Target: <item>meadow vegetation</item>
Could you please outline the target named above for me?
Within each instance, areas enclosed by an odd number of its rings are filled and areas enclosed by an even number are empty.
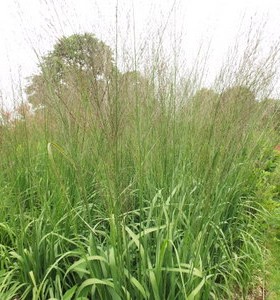
[[[113,50],[88,32],[61,38],[50,53],[40,59],[40,72],[32,77],[26,91],[33,108],[23,102],[17,109],[17,118],[8,121],[3,111],[0,132],[0,299],[44,300],[127,299],[206,299],[246,299],[258,289],[267,290],[266,277],[268,249],[279,248],[279,226],[274,222],[279,201],[279,166],[277,172],[277,153],[273,150],[279,141],[279,101],[270,98],[270,87],[274,78],[279,52],[278,46],[263,60],[257,61],[259,41],[248,45],[242,57],[224,65],[213,86],[205,88],[199,85],[200,69],[188,76],[179,78],[176,69],[163,64],[165,58],[156,53],[144,69],[137,65],[136,58],[132,59],[130,71],[124,72],[118,69]],[[264,233],[273,228],[273,247],[269,245]]]

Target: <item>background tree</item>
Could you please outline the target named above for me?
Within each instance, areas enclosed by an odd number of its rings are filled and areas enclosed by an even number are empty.
[[[234,107],[235,109],[242,108],[243,112],[245,110],[249,111],[253,109],[256,105],[256,99],[255,95],[248,87],[244,86],[232,86],[234,87],[227,88],[221,95],[222,106],[226,107],[224,108]]]
[[[108,137],[116,139],[117,134],[123,131],[124,127],[129,127],[131,122],[135,119],[133,116],[136,112],[141,113],[140,105],[143,109],[148,105],[151,113],[154,107],[153,94],[152,86],[148,78],[137,71],[129,71],[122,73],[117,69],[113,57],[113,53],[110,47],[103,42],[97,39],[93,34],[86,33],[84,34],[75,34],[68,37],[62,37],[54,46],[53,50],[43,57],[39,66],[40,70],[39,74],[32,76],[26,90],[29,102],[35,107],[44,107],[44,110],[37,110],[36,115],[42,119],[46,110],[50,115],[50,119],[52,123],[59,121],[70,130],[69,133],[73,136],[73,131],[78,132],[77,128],[89,128],[92,123],[105,131]]]
[[[53,99],[54,95],[64,101],[65,96],[69,100],[73,97],[73,91],[77,100],[77,93],[85,100],[100,99],[100,96],[105,95],[104,90],[112,83],[112,78],[117,70],[114,62],[112,50],[103,42],[97,39],[93,34],[86,33],[84,34],[75,34],[68,37],[62,37],[54,46],[53,50],[43,57],[39,66],[40,71],[38,75],[32,76],[26,91],[30,102],[35,105],[48,103],[48,99]]]
[[[209,105],[213,105],[213,102],[217,100],[219,96],[220,95],[213,90],[213,89],[206,88],[202,88],[198,90],[191,99],[191,104],[196,107],[200,107],[201,106],[206,107],[204,106],[209,107]]]
[[[119,72],[115,64],[113,57],[113,53],[110,47],[90,33],[74,34],[70,36],[60,38],[53,48],[47,55],[43,56],[39,65],[39,73],[30,78],[30,82],[26,89],[28,100],[35,108],[40,107],[45,109],[36,111],[42,120],[47,116],[55,126],[54,122],[62,122],[67,129],[70,135],[76,134],[88,127],[90,123],[95,122],[97,126],[104,128],[107,123],[112,114],[113,103],[116,98],[116,81],[119,76]]]
[[[280,132],[280,99],[268,98],[266,98],[259,102],[260,109],[263,113],[262,114],[262,120],[264,124],[266,127],[269,123],[272,124],[279,136]]]

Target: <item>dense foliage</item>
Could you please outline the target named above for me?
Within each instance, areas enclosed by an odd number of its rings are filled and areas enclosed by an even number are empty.
[[[136,71],[120,74],[113,62],[110,49],[91,35],[85,34],[61,39],[50,54],[43,58],[40,74],[33,77],[29,90],[30,100],[34,105],[44,104],[34,112],[21,112],[22,117],[0,127],[0,200],[0,299],[64,299],[80,299],[241,299],[251,292],[252,282],[262,271],[262,238],[259,221],[263,214],[261,188],[264,184],[263,170],[277,140],[273,113],[267,118],[267,106],[257,101],[252,87],[228,85],[221,91],[203,89],[195,94],[178,99],[184,93],[174,90],[176,82],[163,74],[152,75],[156,72],[156,64],[150,74],[142,75]],[[99,54],[106,55],[106,60],[99,60]]]

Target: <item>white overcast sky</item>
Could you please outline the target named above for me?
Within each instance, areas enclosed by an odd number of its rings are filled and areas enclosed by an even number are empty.
[[[203,40],[206,45],[211,40],[211,47],[209,63],[210,77],[214,75],[229,47],[233,42],[238,32],[247,32],[251,21],[257,26],[267,21],[264,31],[265,42],[268,49],[273,40],[278,39],[280,32],[280,0],[177,0],[174,7],[174,0],[118,0],[0,0],[0,89],[4,98],[10,98],[12,94],[12,86],[17,86],[21,81],[23,86],[27,82],[23,79],[35,73],[38,60],[36,55],[42,55],[51,50],[54,43],[60,36],[80,32],[93,32],[98,37],[114,48],[115,44],[116,20],[116,6],[118,6],[118,27],[119,43],[126,43],[128,48],[133,44],[133,24],[135,25],[136,41],[138,47],[143,39],[149,39],[149,34],[157,29],[163,29],[168,19],[168,27],[164,43],[168,47],[172,36],[182,39],[182,51],[187,59],[195,56]],[[10,100],[6,99],[6,104]]]

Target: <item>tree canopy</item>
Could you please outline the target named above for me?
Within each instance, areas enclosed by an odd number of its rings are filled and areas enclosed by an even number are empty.
[[[117,70],[114,62],[112,50],[104,42],[99,40],[91,33],[75,34],[68,37],[62,37],[54,46],[53,50],[46,55],[42,57],[39,67],[40,73],[31,77],[31,81],[26,90],[30,102],[34,104],[41,104],[46,97],[46,93],[50,90],[60,92],[73,85],[80,86],[83,90],[88,92],[89,86],[94,87],[95,91],[100,85],[100,83],[106,84],[110,81],[113,74]]]
[[[238,104],[241,105],[245,105],[246,107],[250,107],[255,105],[256,103],[255,95],[248,87],[244,86],[234,86],[227,89],[221,94],[222,100],[224,105],[232,104],[234,105]]]
[[[68,37],[62,37],[54,47],[54,50],[44,57],[42,67],[52,71],[59,81],[68,69],[78,71],[89,73],[94,76],[100,76],[105,77],[110,75],[114,66],[113,55],[111,49],[103,42],[97,39],[93,34],[86,33],[84,34],[75,34]]]

